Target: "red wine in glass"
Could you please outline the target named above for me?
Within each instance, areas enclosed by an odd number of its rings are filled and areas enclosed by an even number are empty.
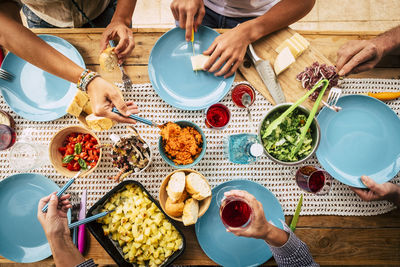
[[[242,102],[242,96],[246,93],[250,95],[251,99],[251,104],[253,104],[255,99],[255,90],[249,85],[245,83],[241,83],[237,85],[236,85],[232,90],[231,96],[233,101],[237,106],[241,108],[245,108],[245,107]]]
[[[10,127],[6,125],[2,124],[0,124],[0,150],[4,150],[9,148],[15,143],[16,139],[16,134],[14,130]]]
[[[234,197],[229,197],[224,199],[221,205],[220,212],[220,216],[225,227],[230,228],[246,227],[250,224],[251,218],[252,210],[248,203],[240,198]]]
[[[319,168],[309,165],[300,168],[296,173],[296,181],[298,186],[302,189],[308,192],[321,195],[329,192],[330,187],[332,183],[332,177],[325,171]]]
[[[209,107],[206,111],[206,118],[205,123],[206,121],[206,126],[210,128],[223,129],[228,123],[230,119],[230,111],[225,105],[218,103]]]

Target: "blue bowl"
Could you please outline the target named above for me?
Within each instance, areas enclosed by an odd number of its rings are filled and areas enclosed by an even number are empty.
[[[202,146],[202,150],[199,156],[195,159],[193,163],[185,165],[178,165],[176,164],[167,156],[165,151],[163,145],[162,137],[160,135],[158,145],[160,154],[163,160],[168,164],[174,168],[181,169],[185,169],[190,168],[196,165],[202,159],[206,152],[206,148],[207,144],[206,137],[205,135],[199,126],[192,122],[188,121],[176,121],[175,123],[182,127],[188,127],[186,126],[192,127],[198,131],[201,134],[203,142]]]

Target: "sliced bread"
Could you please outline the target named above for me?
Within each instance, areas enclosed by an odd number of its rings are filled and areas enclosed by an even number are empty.
[[[185,189],[185,173],[183,172],[175,172],[170,178],[166,189],[169,199],[170,197],[173,203],[177,202],[181,197]]]
[[[195,173],[190,173],[190,174],[186,176],[186,189],[188,193],[192,195],[192,199],[193,198],[200,201],[210,196],[211,196],[211,189],[209,185],[199,174]]]
[[[195,224],[197,221],[199,213],[199,203],[196,199],[190,198],[187,200],[186,200],[184,205],[182,218],[184,226]]]

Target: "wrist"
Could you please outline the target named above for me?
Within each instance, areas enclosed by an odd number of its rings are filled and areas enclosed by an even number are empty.
[[[382,55],[386,55],[388,53],[396,47],[396,42],[389,37],[391,36],[381,35],[374,38],[371,40],[379,50],[381,50]]]
[[[128,17],[120,16],[117,15],[113,17],[110,24],[112,23],[119,24],[123,24],[128,27],[130,27],[132,22],[131,19],[131,17]]]
[[[269,32],[265,26],[265,25],[260,24],[259,20],[257,19],[253,19],[241,24],[238,26],[243,34],[244,38],[241,38],[245,41],[249,43],[248,44],[252,43],[256,41],[262,37],[268,34],[269,34]]]

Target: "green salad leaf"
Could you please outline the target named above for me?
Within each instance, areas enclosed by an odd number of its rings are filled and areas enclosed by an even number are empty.
[[[300,136],[302,127],[306,124],[307,117],[296,108],[293,112],[292,112],[269,134],[265,131],[271,123],[281,115],[281,113],[277,112],[263,122],[261,129],[261,137],[263,145],[270,155],[279,160],[287,162],[293,162],[303,158],[310,154],[312,149],[312,142],[311,129],[307,132],[303,143],[298,152],[293,155],[291,155],[296,148],[296,144]]]

